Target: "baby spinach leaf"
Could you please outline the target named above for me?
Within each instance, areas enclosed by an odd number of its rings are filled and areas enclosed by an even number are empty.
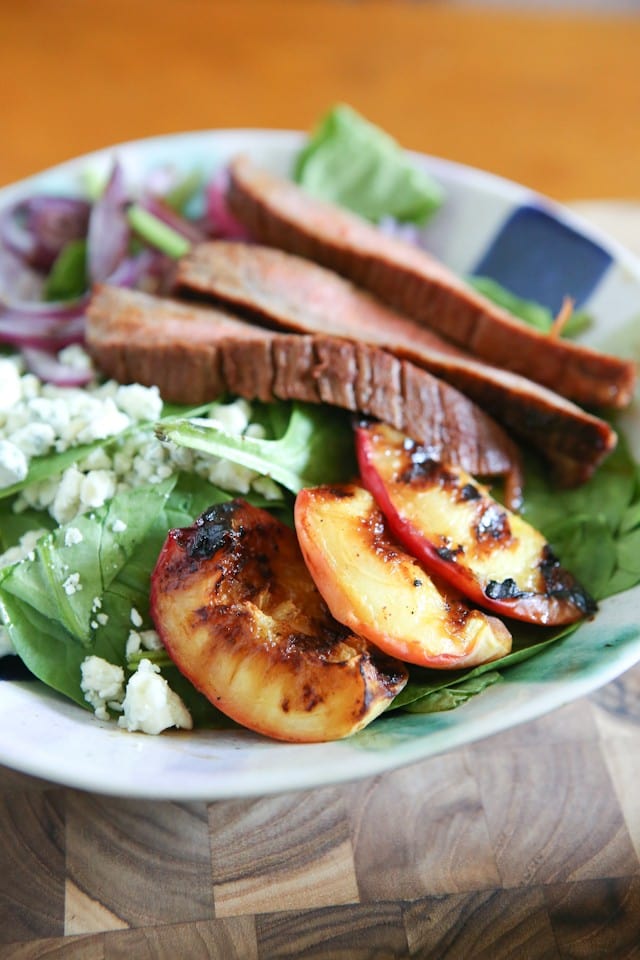
[[[355,469],[353,434],[348,417],[341,411],[319,405],[296,403],[284,408],[288,410],[288,422],[283,435],[275,439],[262,439],[246,435],[231,434],[216,422],[199,419],[182,419],[174,421],[163,421],[155,431],[161,439],[216,456],[256,471],[260,474],[271,478],[293,493],[297,493],[302,487],[324,482],[334,482],[350,475]]]
[[[73,464],[81,461],[91,453],[100,448],[108,449],[130,435],[144,429],[144,424],[137,422],[117,434],[83,444],[79,444],[62,451],[36,457],[30,461],[28,473],[25,479],[12,485],[0,489],[0,500],[9,498],[29,486],[58,476]],[[173,404],[163,406],[163,418],[159,421],[160,425],[164,418],[172,419],[176,417],[196,417],[204,415],[209,411],[211,404],[201,405],[197,407]],[[152,429],[153,424],[147,423],[148,429]]]
[[[27,603],[45,617],[58,621],[80,643],[88,647],[91,641],[91,621],[94,615],[96,598],[100,598],[146,536],[162,508],[175,481],[171,480],[158,485],[138,488],[121,494],[95,513],[78,516],[72,523],[60,526],[36,544],[34,558],[19,562],[2,582],[2,590]]]
[[[392,217],[399,221],[424,224],[442,204],[445,193],[439,183],[407,156],[390,136],[347,105],[337,105],[321,119],[296,160],[293,175],[295,180],[311,194],[347,208],[375,223],[384,217]]]
[[[537,302],[524,299],[513,293],[490,277],[478,276],[469,276],[467,281],[480,293],[539,331],[546,333],[552,329],[555,318],[550,310]],[[592,318],[582,310],[572,313],[563,327],[561,335],[568,338],[577,336],[592,325]]]
[[[460,683],[473,683],[487,674],[499,673],[507,668],[537,655],[550,645],[567,636],[576,629],[576,625],[554,629],[530,625],[523,623],[512,623],[513,644],[512,651],[500,659],[475,667],[458,670],[439,670],[410,666],[408,683],[393,701],[387,710],[404,709],[433,694],[457,688]],[[456,705],[454,696],[448,701],[452,706]],[[461,697],[457,702],[464,702]],[[439,702],[434,699],[431,703]],[[420,712],[416,707],[415,712]]]
[[[454,709],[471,698],[502,679],[500,673],[494,670],[475,677],[466,678],[453,685],[426,694],[422,697],[405,705],[405,711],[411,713],[428,713],[445,711]]]

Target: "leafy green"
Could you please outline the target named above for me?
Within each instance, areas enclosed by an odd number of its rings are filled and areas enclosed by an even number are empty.
[[[30,461],[27,475],[25,479],[14,484],[0,489],[0,500],[9,498],[31,485],[59,476],[71,465],[80,461],[99,448],[109,448],[115,443],[119,443],[126,437],[143,429],[144,425],[140,423],[135,423],[119,433],[84,444],[79,444],[62,451],[35,457]],[[163,416],[172,419],[178,416],[199,416],[206,413],[213,404],[208,404],[195,407],[174,404],[163,406]]]
[[[140,585],[141,549],[162,514],[173,483],[167,483],[141,488],[121,494],[95,513],[78,517],[70,524],[61,526],[41,539],[35,547],[33,559],[28,558],[14,565],[0,582],[0,611],[16,651],[26,665],[39,679],[85,706],[80,686],[80,663],[90,652],[116,663],[122,663],[128,630],[121,634],[117,621],[130,613],[131,605],[122,605],[123,593],[136,582]],[[97,610],[109,617],[107,625],[95,627]],[[149,567],[143,558],[144,588],[148,589]],[[67,538],[71,526],[80,533],[82,540]]]
[[[19,657],[38,679],[87,708],[80,685],[82,660],[92,654],[128,669],[125,646],[131,626],[131,608],[139,610],[146,627],[151,625],[148,607],[149,578],[169,527],[187,525],[212,504],[230,497],[200,477],[182,477],[119,494],[100,510],[79,517],[38,540],[32,559],[25,559],[4,571],[0,584],[0,613]],[[171,686],[181,694],[198,723],[218,723],[218,713],[187,681],[175,680],[179,672],[172,666],[162,669]],[[82,539],[67,537],[70,528],[80,532]],[[75,574],[75,591],[64,587]]]
[[[48,301],[59,301],[70,300],[82,295],[87,288],[88,284],[86,261],[86,252],[87,244],[85,239],[79,239],[68,242],[63,248],[57,257],[47,277],[44,287],[44,299]]]
[[[544,534],[562,561],[599,601],[640,582],[640,554],[635,550],[640,541],[640,474],[623,437],[619,435],[618,446],[588,482],[576,489],[559,490],[553,486],[542,467],[533,461],[527,466],[526,494],[523,512],[524,518]]]
[[[253,470],[279,483],[291,492],[296,493],[305,486],[336,481],[348,477],[355,469],[353,435],[348,417],[341,411],[319,405],[295,403],[291,405],[278,405],[278,417],[287,412],[288,418],[282,434],[274,439],[260,439],[252,436],[231,434],[214,420],[184,419],[162,422],[155,431],[161,439],[216,456]]]
[[[51,517],[46,511],[30,508],[18,513],[12,509],[13,503],[11,499],[0,500],[0,554],[17,544],[23,535],[41,529],[53,529],[55,523]]]
[[[457,682],[425,694],[419,698],[404,705],[405,712],[414,713],[426,713],[439,712],[454,709],[472,697],[480,693],[494,683],[499,682],[502,678],[499,672],[493,670],[474,677],[470,676],[462,679]]]
[[[478,276],[470,276],[468,281],[478,292],[541,332],[550,332],[555,318],[549,309],[536,302],[521,298],[504,287],[496,281],[488,277]],[[577,336],[591,325],[592,321],[591,317],[583,311],[577,311],[572,313],[562,330],[562,336],[567,337]]]
[[[293,174],[295,180],[314,196],[339,204],[374,222],[391,216],[401,222],[424,224],[440,206],[444,197],[442,188],[432,177],[410,160],[390,136],[346,105],[337,105],[324,116],[297,157]]]
[[[555,629],[543,628],[520,623],[512,623],[513,647],[511,652],[498,660],[475,667],[448,671],[411,667],[408,683],[392,703],[388,710],[404,709],[413,712],[432,712],[434,705],[448,702],[450,706],[437,709],[450,709],[479,692],[499,678],[500,671],[530,658],[575,630],[575,625]],[[421,702],[424,698],[428,701],[423,707]]]

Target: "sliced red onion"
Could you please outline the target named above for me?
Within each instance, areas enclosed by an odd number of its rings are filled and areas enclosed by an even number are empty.
[[[43,298],[43,291],[45,279],[41,273],[37,272],[14,253],[0,244],[0,309],[2,303],[12,303],[26,301],[40,302]]]
[[[85,324],[83,313],[65,319],[54,315],[36,315],[26,316],[20,311],[8,310],[0,315],[0,341],[18,348],[28,347],[59,350],[72,343],[80,343],[84,340]]]
[[[186,238],[195,244],[206,240],[206,231],[195,221],[189,220],[179,214],[163,200],[158,196],[148,195],[139,200],[139,205]]]
[[[4,316],[9,312],[19,315],[27,324],[33,318],[48,318],[58,321],[65,321],[83,315],[91,295],[87,293],[78,298],[71,301],[62,301],[24,300],[16,299],[3,302],[0,298],[0,317]]]
[[[227,198],[229,175],[227,168],[222,168],[208,185],[206,189],[206,197],[207,215],[209,220],[211,233],[215,236],[223,239],[236,240],[249,240],[250,236],[247,230],[234,216],[228,207]]]
[[[7,208],[0,215],[0,237],[5,246],[26,263],[45,272],[50,268],[64,246],[70,241],[84,237],[88,226],[91,207],[89,202],[80,198],[51,195],[34,195]]]
[[[27,369],[43,381],[66,387],[79,387],[87,385],[93,378],[93,371],[72,366],[61,361],[55,352],[30,347],[23,349],[22,353]]]
[[[150,292],[156,290],[160,287],[165,276],[169,273],[173,263],[167,256],[156,250],[145,249],[134,256],[126,257],[122,260],[108,279],[109,284],[122,287],[145,289]]]
[[[127,252],[130,238],[130,230],[126,215],[127,198],[124,173],[120,163],[115,160],[110,177],[102,194],[93,206],[89,220],[87,239],[87,262],[89,279],[92,283],[105,282],[114,271]]]

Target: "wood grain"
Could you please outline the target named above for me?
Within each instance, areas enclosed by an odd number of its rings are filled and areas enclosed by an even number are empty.
[[[354,840],[355,861],[362,902],[399,899],[411,900],[426,894],[455,893],[500,885],[500,879],[476,779],[468,768],[465,755],[461,751],[432,759],[427,768],[423,764],[413,765],[396,773],[390,782],[385,778],[369,780],[352,788],[350,810]]]
[[[134,801],[108,799],[71,791],[66,796],[66,867],[68,882],[65,910],[65,929],[69,934],[88,933],[125,927],[143,927],[182,921],[208,920],[214,917],[211,883],[211,860],[208,840],[206,804],[149,803],[143,806]]]
[[[640,664],[595,694],[521,727],[450,753],[357,783],[276,797],[200,804],[175,804],[120,800],[49,787],[34,779],[2,771],[0,784],[0,959],[60,958],[254,958],[258,960],[301,956],[323,958],[432,958],[436,960],[594,958],[636,958],[640,956],[640,861],[638,855],[637,758],[640,754],[640,719],[637,708]]]
[[[243,801],[212,804],[209,813],[210,834],[213,853],[212,872],[216,917],[318,908],[329,905],[356,902],[359,896],[343,793],[335,789],[323,789],[300,794],[263,799],[259,802]]]
[[[614,747],[626,758],[639,755],[640,729],[632,695],[640,679],[638,667],[599,693],[521,728],[490,740],[359,784],[275,798],[219,803],[204,805],[146,804],[92,797],[75,791],[43,790],[24,777],[31,790],[16,790],[17,773],[3,796],[3,875],[11,878],[2,891],[2,957],[46,956],[48,952],[71,957],[173,956],[179,947],[193,956],[371,956],[496,957],[635,956],[640,937],[640,866],[628,836],[624,811],[604,763]],[[340,903],[344,875],[355,885],[354,903]],[[327,881],[334,901],[317,902],[319,885]],[[615,730],[598,720],[606,715],[615,717]],[[92,909],[78,910],[79,892]],[[333,850],[335,872],[325,868]],[[487,828],[479,834],[476,824],[484,819]],[[621,793],[634,802],[636,790]],[[273,885],[273,896],[258,892]]]

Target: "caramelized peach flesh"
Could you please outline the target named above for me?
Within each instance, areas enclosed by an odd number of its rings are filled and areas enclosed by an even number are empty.
[[[326,486],[302,490],[296,499],[295,520],[299,541],[308,569],[335,618],[389,654],[410,663],[427,667],[448,669],[475,666],[504,656],[511,650],[511,635],[501,620],[469,606],[458,592],[441,582],[435,582],[418,560],[408,554],[391,535],[382,514],[370,493],[360,486],[352,485]]]
[[[362,482],[375,498],[395,537],[434,575],[441,577],[478,605],[504,616],[545,625],[569,624],[595,612],[595,603],[570,572],[562,567],[543,535],[522,518],[495,500],[485,487],[459,467],[447,465],[430,458],[428,450],[384,424],[363,422],[356,429],[356,446]]]
[[[407,681],[407,669],[334,620],[307,570],[294,531],[266,511],[237,500],[212,507],[190,527],[170,531],[156,564],[151,582],[151,611],[158,632],[177,668],[221,711],[248,728],[272,738],[295,742],[323,741],[343,738],[363,728],[382,712]]]

